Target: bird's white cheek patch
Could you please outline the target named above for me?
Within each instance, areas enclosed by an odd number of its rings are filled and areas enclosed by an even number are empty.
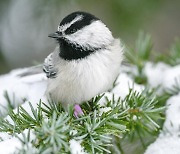
[[[82,46],[87,47],[85,46],[89,47],[98,48],[103,46],[104,45],[108,45],[113,41],[113,37],[111,31],[100,21],[94,21],[94,22],[78,31],[76,33],[69,35],[64,36],[69,40],[74,43],[76,43]]]

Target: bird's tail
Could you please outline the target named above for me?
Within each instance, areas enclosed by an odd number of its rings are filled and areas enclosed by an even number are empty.
[[[26,76],[38,74],[43,73],[43,66],[41,63],[40,65],[34,66],[27,68],[20,72],[19,71],[19,75],[18,73],[17,76],[22,77],[26,77]]]

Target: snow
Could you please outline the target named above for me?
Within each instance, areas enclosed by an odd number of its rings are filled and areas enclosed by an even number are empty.
[[[178,95],[173,96],[167,101],[167,105],[168,107],[166,111],[166,120],[164,124],[164,130],[172,133],[178,134],[179,133],[180,135],[180,94]]]
[[[20,74],[27,70],[26,68],[24,69],[19,69],[11,71],[10,73],[2,76],[0,76],[0,111],[2,115],[6,114],[7,101],[3,96],[5,90],[7,90],[11,100],[13,100],[13,105],[16,106],[23,103],[23,107],[31,114],[28,102],[29,100],[35,108],[40,99],[47,103],[45,95],[44,96],[47,85],[47,80],[44,74],[42,73],[31,75],[24,77],[19,77],[18,74]],[[180,104],[180,93],[171,97],[167,102],[166,119],[162,131],[159,135],[155,142],[150,145],[146,150],[145,154],[162,154],[166,153],[171,154],[179,154],[180,152]],[[149,62],[145,64],[144,70],[146,76],[147,76],[149,87],[160,87],[160,92],[162,92],[172,88],[176,84],[176,80],[180,81],[180,65],[175,66],[173,67],[163,63],[159,63],[155,64]],[[106,92],[103,97],[99,102],[102,108],[100,114],[107,112],[112,109],[106,107],[105,100],[107,98],[112,100],[113,94],[116,101],[120,96],[123,100],[129,92],[129,88],[141,92],[144,88],[144,86],[134,83],[132,78],[123,70],[118,77],[116,82],[116,86],[110,92]],[[0,153],[4,154],[8,154],[14,152],[18,148],[22,146],[18,139],[4,133],[0,133]],[[75,140],[71,140],[70,143],[71,154],[85,154],[80,142]],[[23,99],[26,98],[25,104]],[[75,133],[74,131],[70,133]],[[16,93],[16,96],[13,94]]]
[[[145,153],[146,154],[180,154],[180,138],[178,136],[174,135],[165,135],[167,136],[160,137],[155,141],[156,142],[150,145]]]
[[[172,87],[172,86],[176,85],[176,82],[177,80],[180,81],[180,65],[176,65],[178,66],[175,66],[172,68],[166,71],[165,75],[164,73],[163,88],[166,89],[171,89]]]
[[[180,91],[177,95],[170,97],[166,103],[167,107],[166,114],[166,119],[164,123],[163,129],[156,141],[149,146],[146,151],[145,154],[180,154]],[[159,85],[164,90],[172,89],[173,86],[176,85],[176,79],[180,79],[180,65],[174,66],[175,67],[170,67],[161,63],[156,65],[148,64],[147,68],[146,73],[149,74],[148,79],[149,84],[155,87]],[[153,74],[155,69],[155,71],[156,75]]]
[[[4,132],[0,132],[0,142],[4,140],[6,140],[12,138],[12,136],[7,134],[7,133]]]
[[[128,75],[124,73],[120,73],[119,77],[117,79],[115,84],[116,86],[112,89],[112,93],[113,93],[121,97],[122,99],[126,97],[129,92],[129,88],[131,88],[135,91],[140,92],[144,89],[144,86],[140,85],[137,84],[133,82],[133,81]]]
[[[39,102],[40,99],[44,99],[45,101],[44,94],[46,89],[47,83],[46,78],[44,73],[34,74],[36,75],[31,75],[23,77],[21,77],[18,75],[28,70],[25,68],[23,69],[19,69],[11,71],[10,73],[2,76],[0,76],[0,87],[1,85],[0,92],[0,114],[2,115],[6,114],[6,108],[8,104],[7,101],[4,96],[5,91],[7,91],[11,101],[13,103],[12,105],[16,107],[19,103],[20,104],[24,103],[24,99],[31,102],[34,105]]]
[[[80,143],[80,141],[77,141],[73,139],[71,140],[70,141],[70,148],[71,154],[87,154],[86,151],[85,153]]]
[[[146,151],[145,154],[180,154],[180,93],[179,95],[173,96],[167,101],[167,104],[168,108],[166,111],[166,118],[163,129],[159,136],[154,143],[151,144]]]
[[[20,150],[23,145],[21,141],[17,138],[16,137],[12,137],[9,139],[5,139],[6,137],[4,136],[4,141],[0,142],[0,153],[3,154],[10,154],[15,152],[19,147]],[[27,129],[23,131],[23,133],[26,137],[28,133],[28,131]],[[35,137],[32,133],[31,131],[30,134],[31,138],[34,138]],[[22,139],[23,137],[21,133],[20,135],[17,136]]]
[[[161,63],[156,64],[150,63],[152,62],[147,62],[144,68],[144,71],[147,77],[148,81],[148,82],[151,86],[152,87],[154,88],[158,86],[163,85],[163,80],[165,76],[166,71],[171,69],[171,66],[168,65],[160,62]]]
[[[0,142],[0,150],[1,154],[10,154],[14,152],[15,152],[16,148],[20,148],[21,146],[21,142],[18,140],[19,139],[14,137],[8,140],[4,140],[3,142]]]
[[[154,64],[150,62],[148,62],[145,66],[144,71],[148,79],[148,82],[150,86],[154,88],[160,86],[161,91],[167,90],[172,88],[176,83],[177,80],[180,81],[180,65],[179,65],[172,67],[166,64],[159,62],[161,63]]]

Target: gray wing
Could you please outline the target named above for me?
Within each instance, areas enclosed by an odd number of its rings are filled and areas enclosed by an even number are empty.
[[[54,53],[54,52],[50,54],[46,57],[48,58],[45,58],[43,66],[43,71],[47,74],[45,75],[49,78],[55,78],[57,74],[57,71],[54,66],[54,54],[53,56]]]

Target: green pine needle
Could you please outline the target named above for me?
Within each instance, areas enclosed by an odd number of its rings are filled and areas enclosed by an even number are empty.
[[[157,135],[153,132],[158,132],[161,128],[158,122],[161,118],[164,107],[155,107],[158,102],[153,92],[145,91],[141,93],[137,92],[130,88],[128,95],[123,99],[119,98],[116,101],[113,95],[111,99],[106,98],[105,102],[106,106],[100,106],[99,102],[104,95],[97,96],[88,102],[82,103],[82,107],[84,114],[77,118],[74,117],[73,112],[74,112],[72,106],[69,106],[66,112],[59,103],[55,103],[45,104],[40,100],[37,108],[34,108],[30,102],[29,106],[31,110],[31,114],[26,111],[22,106],[18,107],[17,112],[13,110],[9,110],[9,116],[13,122],[11,122],[3,118],[0,118],[0,131],[5,132],[16,135],[16,133],[22,133],[26,129],[30,129],[36,137],[31,140],[30,135],[28,137],[24,137],[21,141],[24,146],[19,151],[29,150],[31,148],[40,153],[66,153],[70,152],[69,141],[72,139],[74,139],[81,142],[81,144],[84,148],[84,150],[90,153],[111,153],[111,148],[109,148],[113,146],[113,137],[123,138],[128,135],[130,139],[134,136],[138,136],[141,140],[145,134],[144,132],[148,132],[152,135]],[[111,109],[106,112],[100,113],[102,108],[107,108],[107,107]],[[73,131],[77,132],[75,134],[71,133]]]

